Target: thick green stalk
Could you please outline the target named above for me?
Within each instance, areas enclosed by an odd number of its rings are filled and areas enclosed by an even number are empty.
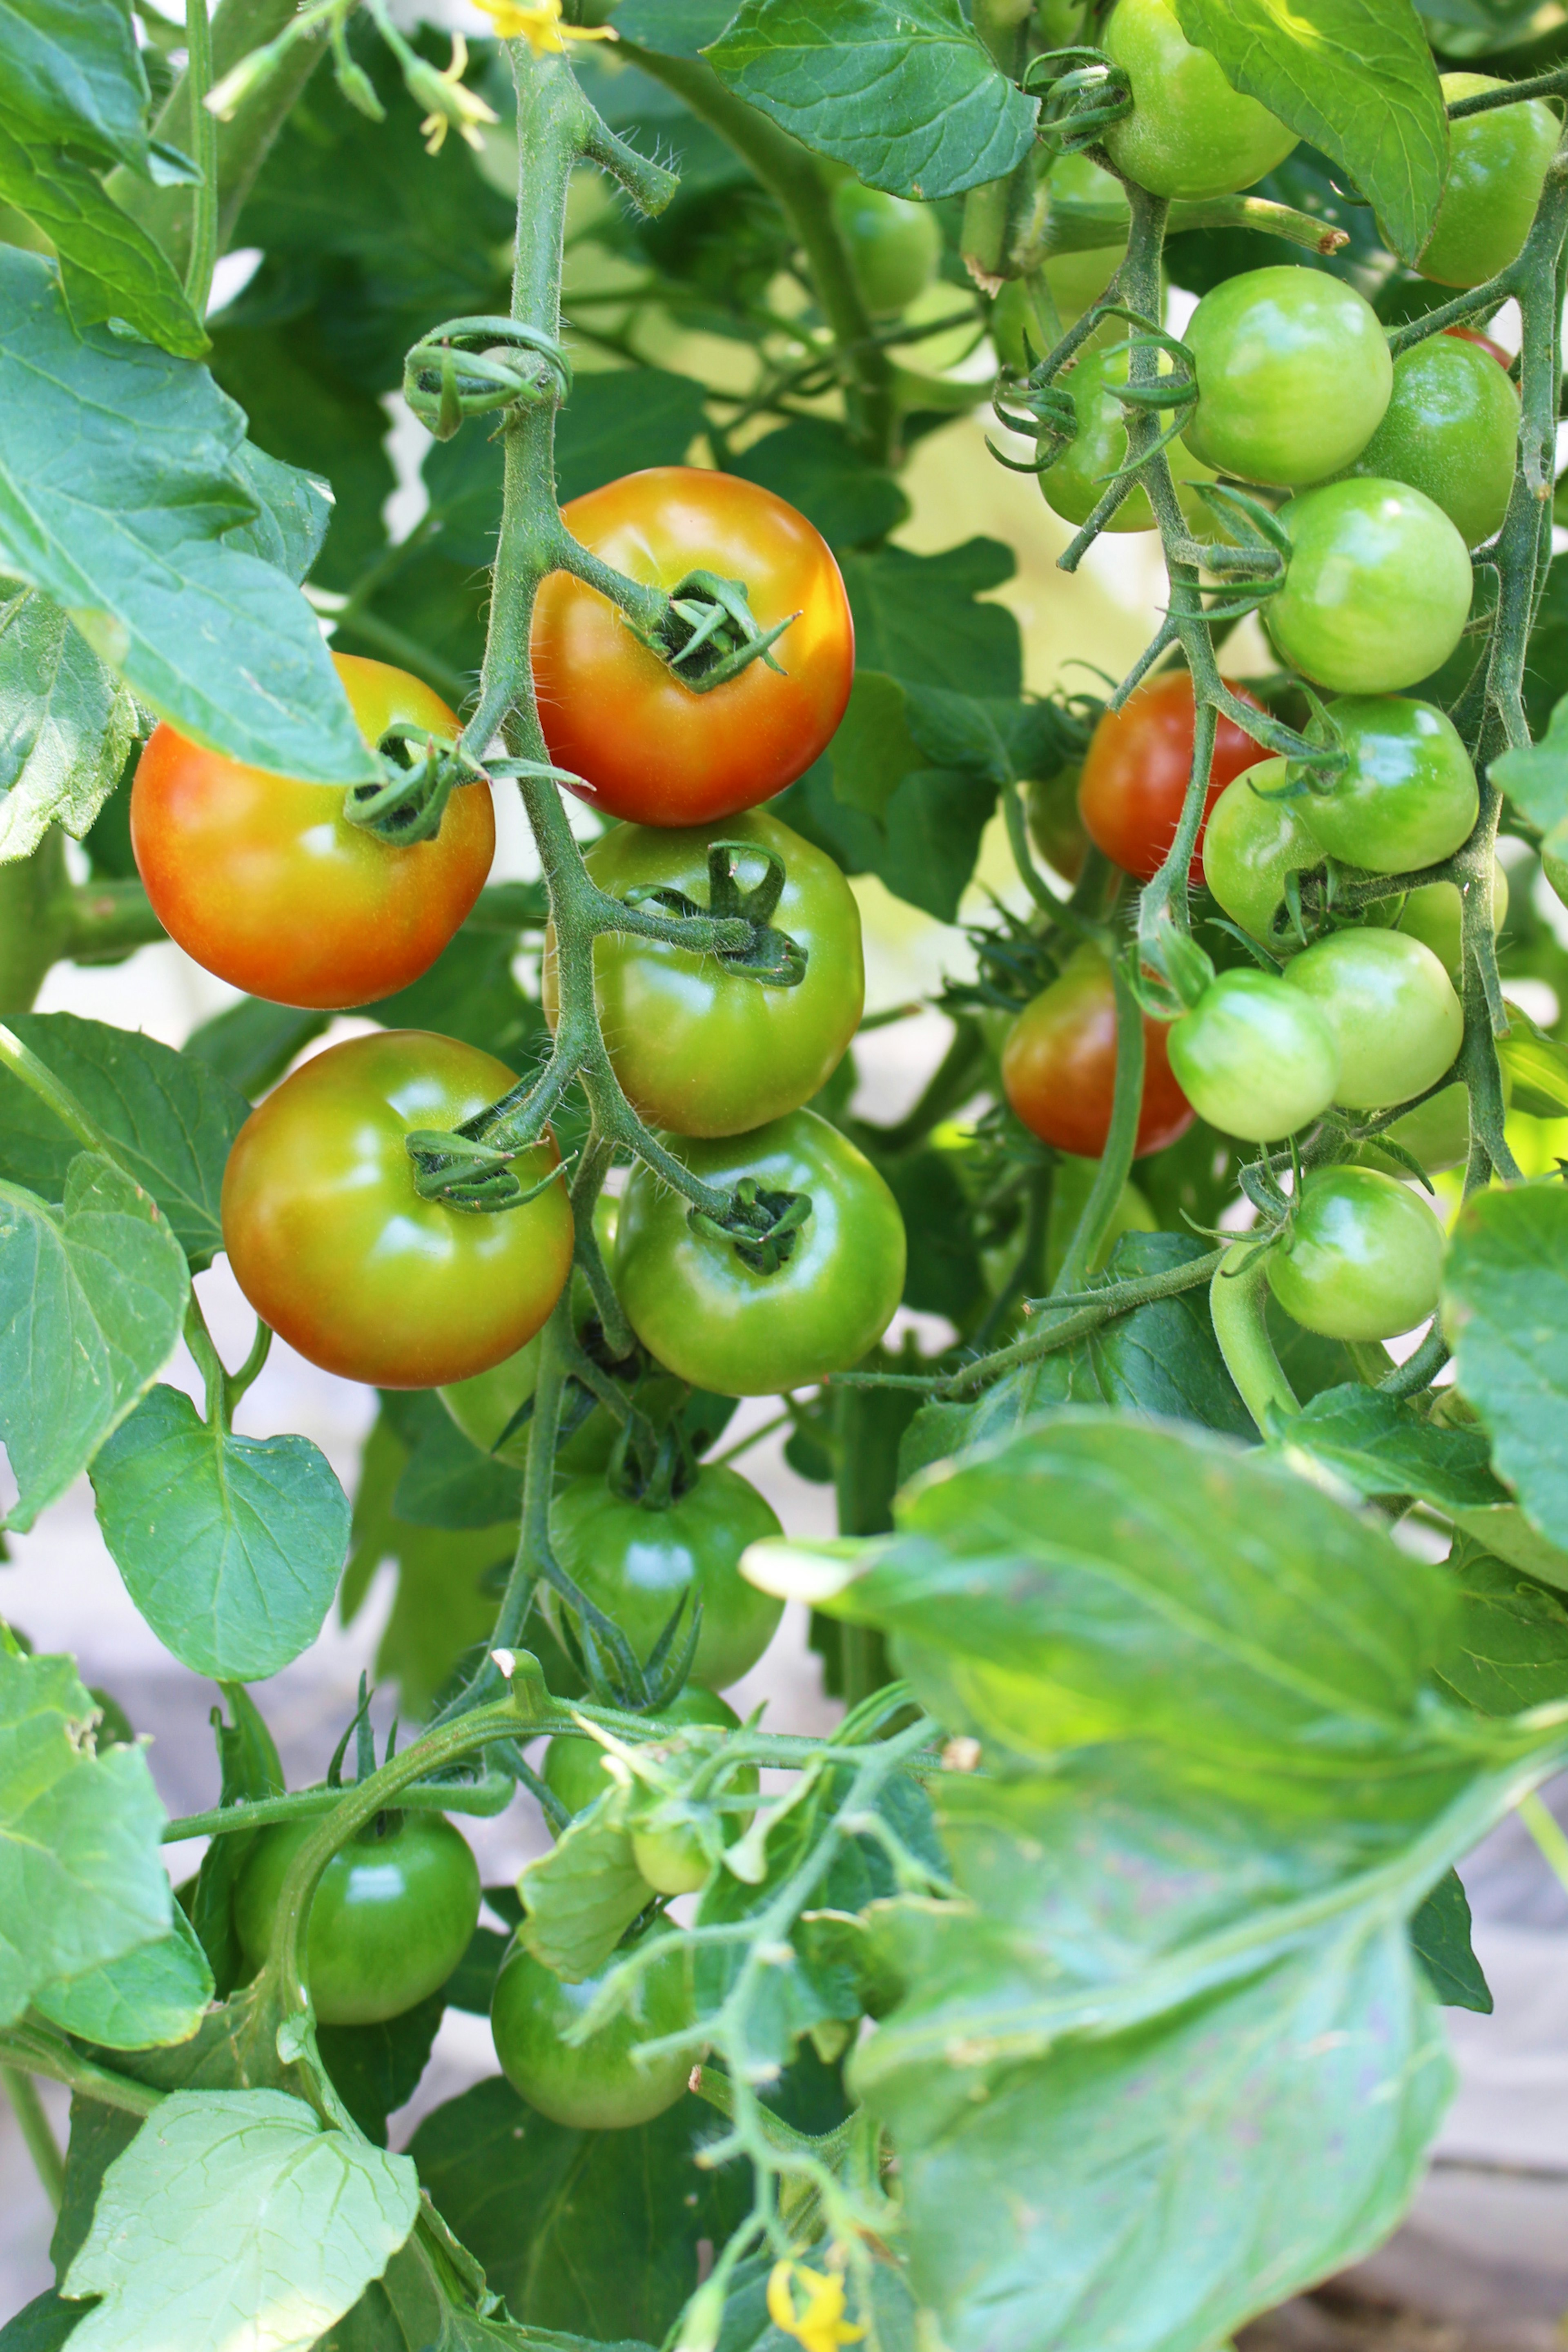
[[[1265,1318],[1268,1294],[1265,1252],[1255,1242],[1244,1241],[1234,1244],[1215,1274],[1210,1291],[1210,1309],[1215,1337],[1233,1381],[1261,1434],[1267,1436],[1269,1409],[1292,1417],[1301,1407],[1280,1365]]]
[[[1110,1128],[1091,1190],[1068,1244],[1055,1286],[1064,1292],[1073,1291],[1088,1276],[1108,1232],[1131,1172],[1142,1106],[1146,1056],[1142,1013],[1123,961],[1116,958],[1111,964],[1116,1012],[1116,1064]]]
[[[206,0],[186,0],[187,62],[185,79],[188,88],[194,159],[201,176],[191,194],[190,247],[185,274],[185,294],[198,318],[205,317],[216,254],[219,202],[217,122],[205,102],[213,86],[213,40]]]
[[[64,2192],[65,2163],[32,2074],[9,2066],[0,2067],[0,2085],[8,2098],[40,2182],[52,2207],[58,2212]]]
[[[59,960],[107,961],[166,936],[139,882],[110,881],[74,887],[67,877],[63,836],[52,827],[30,856],[0,865],[0,1015],[29,1011],[50,967]]]

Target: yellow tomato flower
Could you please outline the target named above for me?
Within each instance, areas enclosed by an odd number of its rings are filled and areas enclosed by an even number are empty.
[[[455,124],[467,143],[477,150],[482,145],[479,125],[497,123],[498,115],[479,94],[463,87],[462,80],[469,58],[465,39],[460,31],[452,32],[452,58],[447,68],[439,71],[424,60],[416,60],[406,76],[411,92],[432,108],[420,125],[428,154],[439,152],[450,124]]]
[[[840,2347],[859,2341],[867,2333],[866,2326],[845,2320],[845,2285],[841,2277],[818,2273],[785,2259],[776,2263],[770,2275],[766,2299],[770,2318],[780,2330],[798,2339],[805,2352],[837,2352]],[[805,2294],[805,2307],[797,2312],[793,2287],[798,2279]]]
[[[612,26],[580,27],[563,23],[561,0],[476,0],[476,5],[493,19],[500,38],[526,38],[535,57],[563,51],[569,41],[612,39],[616,37]]]

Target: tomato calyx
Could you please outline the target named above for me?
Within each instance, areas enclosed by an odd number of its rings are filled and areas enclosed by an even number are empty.
[[[467,416],[513,406],[533,407],[568,399],[573,384],[572,366],[558,339],[522,321],[496,314],[456,318],[429,331],[405,354],[403,390],[408,404],[437,440],[452,438]]]
[[[706,918],[714,922],[740,920],[750,926],[750,936],[742,943],[711,950],[721,962],[768,987],[789,989],[798,986],[806,976],[808,955],[793,936],[772,926],[770,919],[778,907],[787,877],[784,861],[775,849],[752,842],[717,839],[708,845],[709,898],[706,907],[672,885],[643,884],[626,892],[620,903],[631,908],[652,904],[679,919]],[[763,877],[748,889],[735,872],[735,860],[747,856],[764,860]]]
[[[668,598],[661,615],[647,629],[633,629],[689,691],[703,695],[731,680],[758,659],[780,676],[784,675],[783,665],[773,658],[771,648],[800,615],[796,611],[763,631],[751,611],[744,582],[726,580],[704,568],[687,573]]]
[[[487,772],[460,744],[443,744],[426,730],[398,720],[386,729],[375,745],[384,772],[384,782],[355,785],[344,794],[343,820],[394,845],[407,845],[437,837],[453,789],[462,785],[489,782]]]
[[[1104,131],[1131,113],[1133,106],[1131,82],[1125,68],[1112,63],[1104,51],[1086,46],[1073,46],[1041,53],[1031,59],[1021,79],[1025,94],[1041,97],[1039,129],[1062,153],[1072,153],[1098,144]]]
[[[454,1211],[476,1213],[496,1213],[527,1205],[549,1189],[571,1165],[571,1160],[555,1163],[526,1191],[510,1167],[511,1159],[535,1147],[540,1138],[531,1134],[512,1142],[506,1137],[506,1121],[495,1115],[504,1105],[490,1108],[457,1129],[408,1130],[404,1144],[413,1164],[415,1190],[421,1199],[437,1201]]]
[[[770,1276],[787,1264],[795,1248],[797,1237],[812,1213],[811,1194],[763,1189],[754,1178],[745,1177],[736,1186],[729,1211],[722,1220],[696,1206],[688,1211],[688,1223],[692,1231],[710,1240],[733,1241],[736,1255],[755,1273]]]

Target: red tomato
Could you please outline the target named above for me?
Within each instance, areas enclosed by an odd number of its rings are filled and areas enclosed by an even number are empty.
[[[1089,746],[1079,789],[1079,807],[1090,838],[1116,865],[1143,882],[1152,880],[1174,839],[1191,768],[1194,727],[1194,705],[1190,676],[1184,671],[1164,673],[1138,687],[1120,712],[1103,714]],[[1260,759],[1260,746],[1228,718],[1219,717],[1205,816],[1231,778]],[[1203,827],[1201,824],[1189,879],[1200,882]],[[1231,691],[1256,707],[1255,698],[1235,681],[1226,681]]]
[[[1506,372],[1511,368],[1511,356],[1499,342],[1479,331],[1461,324],[1441,331],[1446,334],[1475,344],[1487,351]]]
[[[130,809],[132,841],[142,881],[164,929],[200,965],[249,994],[292,1006],[337,1009],[368,1003],[410,984],[434,962],[471,908],[489,872],[496,841],[489,783],[476,782],[454,790],[435,838],[397,846],[343,819],[343,790],[279,776],[195,746],[165,723],[154,730],[137,767]],[[373,746],[399,721],[426,730],[440,743],[456,742],[461,723],[438,696],[409,674],[369,658],[332,656],[363,734]]]
[[[630,577],[669,592],[696,569],[745,585],[752,614],[763,629],[795,614],[772,652],[784,675],[759,659],[709,693],[695,693],[642,642],[606,597],[563,572],[543,583],[535,607],[531,657],[542,727],[552,759],[582,777],[582,796],[614,816],[652,825],[690,826],[723,817],[769,799],[805,772],[831,740],[847,702],[854,668],[854,629],[843,582],[828,546],[806,520],[774,495],[744,480],[710,470],[669,466],[640,471],[571,502],[563,511],[566,525],[584,546]]]
[[[1022,1011],[1007,1037],[1002,1055],[1003,1087],[1016,1116],[1038,1138],[1062,1150],[1089,1158],[1100,1157],[1109,1134],[1117,1056],[1114,989],[1110,970],[1098,950],[1087,945],[1076,950],[1059,976]],[[1166,1024],[1144,1016],[1145,1076],[1134,1154],[1139,1157],[1163,1149],[1184,1133],[1195,1116],[1169,1066]]]

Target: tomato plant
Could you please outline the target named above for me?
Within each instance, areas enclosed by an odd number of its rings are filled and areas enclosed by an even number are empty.
[[[1512,486],[1521,415],[1517,393],[1497,359],[1507,359],[1484,339],[1462,340],[1458,331],[1436,336],[1401,354],[1394,365],[1392,391],[1383,418],[1350,469],[1357,475],[1395,480],[1419,490],[1441,509],[1472,549],[1493,538],[1502,524]]]
[[[1098,723],[1084,761],[1079,789],[1079,808],[1089,836],[1117,866],[1143,881],[1152,880],[1173,845],[1192,766],[1195,705],[1187,673],[1173,670],[1137,688],[1119,711],[1107,710]],[[1257,761],[1259,746],[1229,717],[1219,719],[1205,800],[1205,813],[1233,776]],[[1244,685],[1231,688],[1243,703],[1253,699]],[[1201,870],[1194,856],[1193,877]]]
[[[1275,1296],[1299,1323],[1326,1336],[1352,1340],[1380,1340],[1408,1331],[1425,1320],[1436,1306],[1443,1250],[1442,1227],[1415,1190],[1370,1168],[1329,1168],[1310,1171],[1284,1238],[1268,1258],[1268,1279]]]
[[[613,898],[670,892],[690,907],[714,906],[709,858],[713,844],[732,843],[731,893],[737,904],[779,872],[783,888],[766,920],[779,940],[792,942],[803,970],[791,966],[773,985],[758,984],[753,949],[731,961],[612,933],[595,947],[595,995],[616,1076],[637,1113],[651,1124],[692,1136],[731,1135],[797,1109],[826,1082],[855,1034],[865,1003],[860,911],[836,861],[763,813],[747,813],[698,829],[617,826],[587,854],[588,873]],[[546,939],[542,992],[546,1017],[555,1021],[558,1003],[552,938]]]
[[[1205,824],[1202,864],[1205,883],[1224,911],[1256,937],[1266,940],[1286,899],[1287,877],[1308,875],[1321,864],[1322,849],[1316,833],[1307,823],[1306,795],[1289,791],[1289,761],[1278,756],[1243,769],[1211,804]]]
[[[464,1955],[479,1918],[480,1879],[471,1850],[457,1828],[437,1815],[383,1814],[330,1860],[309,1906],[307,1979],[315,2013],[323,2024],[374,2024],[396,2017],[446,1984]],[[307,1821],[263,1830],[244,1865],[235,1894],[235,1927],[248,1967],[259,1969],[272,1947],[286,1878],[315,1824]]]
[[[1010,1107],[1032,1133],[1062,1150],[1099,1159],[1109,1133],[1117,1056],[1117,1024],[1111,973],[1101,953],[1087,946],[1070,957],[1060,976],[1026,1007],[1009,1031],[1002,1055],[1002,1083]],[[1164,1024],[1144,1019],[1145,1075],[1134,1149],[1135,1157],[1167,1147],[1191,1124],[1193,1111],[1167,1061]]]
[[[267,772],[193,742],[166,722],[154,730],[139,761],[131,797],[130,829],[138,870],[160,921],[194,959],[227,983],[264,999],[294,1006],[334,1008],[363,1004],[404,988],[427,970],[472,908],[490,869],[496,836],[489,789],[482,779],[454,793],[436,836],[403,845],[379,837],[349,819],[341,790]],[[419,679],[377,661],[339,655],[334,660],[357,725],[369,745],[389,739],[416,756],[422,735],[449,748],[461,730],[456,715]]]
[[[530,1339],[547,1318],[571,1271],[572,1221],[563,1184],[548,1180],[558,1158],[552,1144],[535,1145],[523,1158],[522,1175],[544,1189],[499,1216],[474,1217],[417,1193],[405,1139],[413,1130],[451,1131],[510,1087],[512,1074],[476,1049],[423,1032],[387,1032],[331,1046],[299,1068],[246,1122],[229,1156],[223,1184],[223,1241],[237,1279],[253,1307],[304,1356],[343,1377],[414,1389],[461,1381],[501,1361]]]
[[[787,623],[773,656],[708,685],[720,665],[710,636],[687,666],[690,685],[593,584],[556,571],[541,588],[531,644],[540,719],[551,757],[579,778],[573,789],[610,815],[641,824],[686,827],[732,814],[773,795],[810,766],[833,735],[847,701],[855,658],[854,629],[843,581],[830,551],[814,527],[776,495],[739,479],[680,466],[648,468],[568,503],[562,520],[591,554],[647,589],[671,593],[698,572],[741,583],[753,626],[765,632]]]
[[[1087,522],[1129,455],[1125,413],[1115,388],[1129,383],[1130,359],[1125,352],[1114,348],[1089,353],[1079,361],[1065,382],[1076,418],[1075,436],[1040,478],[1043,496],[1055,512],[1076,524]],[[1208,511],[1194,484],[1214,480],[1213,471],[1187,449],[1172,449],[1172,465],[1184,512],[1196,524]],[[1117,532],[1152,530],[1155,520],[1145,491],[1135,488],[1105,525]],[[1166,358],[1160,373],[1171,373],[1173,363]]]
[[[1471,572],[1465,541],[1443,510],[1420,492],[1392,482],[1356,479],[1307,490],[1288,502],[1279,519],[1291,543],[1283,585],[1268,607],[1268,627],[1280,652],[1314,683],[1343,694],[1382,694],[1412,686],[1442,665],[1458,645],[1469,613]]]
[[[1423,942],[1399,932],[1371,927],[1331,933],[1286,964],[1283,979],[1315,1005],[1332,1033],[1341,1058],[1335,1100],[1353,1108],[1380,1108],[1423,1093],[1451,1066],[1461,1042],[1464,1025],[1461,1007],[1443,967]]]
[[[1391,696],[1346,698],[1330,707],[1329,727],[1347,762],[1325,790],[1306,794],[1299,814],[1324,853],[1372,873],[1395,876],[1440,863],[1461,846],[1474,828],[1479,803],[1474,771],[1458,730],[1441,710],[1419,699]]]
[[[1394,372],[1383,327],[1364,297],[1341,280],[1304,267],[1276,267],[1229,278],[1202,298],[1184,336],[1196,364],[1199,393],[1184,436],[1191,451],[1218,472],[1276,487],[1297,488],[1324,480],[1358,457],[1378,427],[1388,405]]]
[[[585,2015],[602,1986],[594,1976],[573,1983],[561,1979],[514,1939],[497,1978],[490,2013],[497,2055],[508,2079],[531,2109],[579,2131],[619,2130],[647,2122],[673,2105],[685,2089],[691,2062],[680,2050],[637,2062],[638,2044],[680,2031],[689,2021],[679,1955],[674,1949],[645,1972],[646,2011],[641,2021],[624,2014],[581,2042],[568,2042],[564,2037]]]

